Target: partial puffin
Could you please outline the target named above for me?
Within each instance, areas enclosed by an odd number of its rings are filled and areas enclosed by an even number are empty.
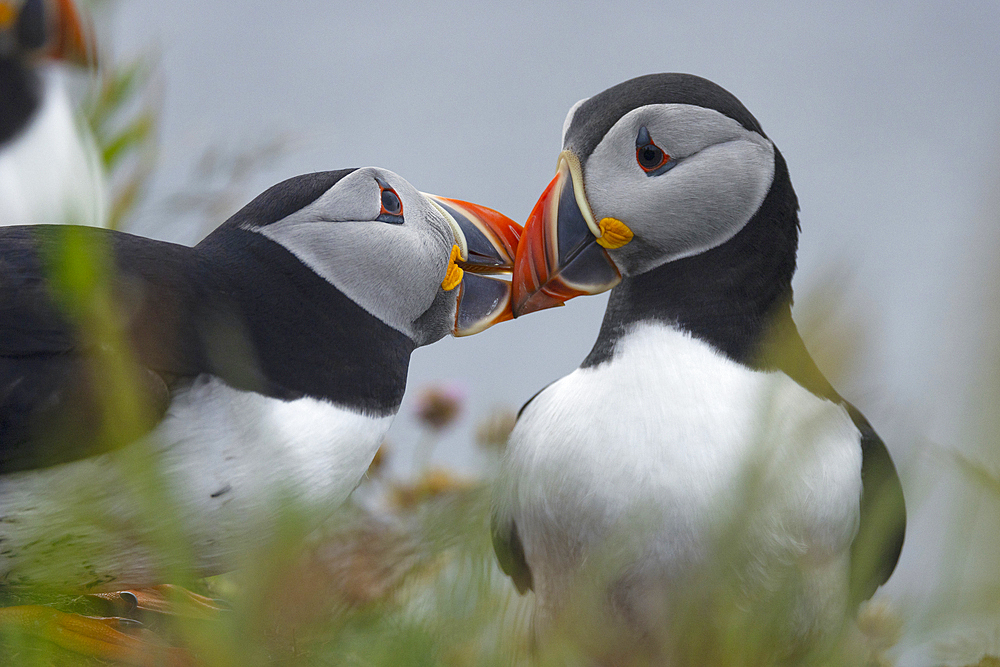
[[[94,592],[158,585],[172,566],[158,548],[165,526],[173,526],[197,577],[229,570],[249,548],[264,538],[286,500],[300,503],[318,523],[342,504],[364,475],[403,398],[410,352],[450,334],[469,335],[510,317],[508,279],[521,227],[490,208],[422,193],[392,171],[369,166],[293,177],[264,192],[192,248],[102,229],[57,224],[0,228],[0,586],[43,586]],[[142,489],[152,478],[165,484],[170,518],[144,510]],[[0,622],[24,610],[0,609]]]
[[[0,0],[0,226],[31,224],[64,224],[106,225],[108,210],[108,187],[99,152],[93,137],[75,112],[68,88],[73,68],[80,70],[94,64],[94,47],[86,26],[70,0]]]
[[[631,79],[574,105],[565,121],[557,174],[533,209],[517,252],[513,291],[515,316],[554,306],[576,296],[612,290],[597,342],[578,370],[544,388],[523,407],[509,441],[493,500],[492,536],[499,563],[521,592],[534,590],[538,634],[573,627],[574,636],[609,665],[640,658],[659,665],[691,649],[684,634],[738,610],[750,614],[777,609],[778,618],[754,618],[794,654],[815,640],[836,635],[844,622],[892,574],[904,540],[905,510],[900,481],[885,445],[862,414],[838,394],[813,363],[790,315],[799,225],[797,199],[782,155],[736,96],[698,76],[669,73]],[[729,574],[738,592],[720,605],[709,591]],[[582,613],[579,603],[599,607]]]

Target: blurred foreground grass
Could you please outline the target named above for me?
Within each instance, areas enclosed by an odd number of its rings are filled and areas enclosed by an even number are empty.
[[[245,554],[239,570],[195,584],[198,592],[225,600],[228,609],[210,620],[140,614],[156,639],[188,648],[199,665],[301,665],[324,664],[383,665],[510,665],[511,648],[525,647],[526,608],[494,565],[488,530],[489,489],[482,483],[458,482],[438,470],[422,484],[392,485],[407,505],[390,504],[379,508],[364,508],[352,503],[303,543],[295,537],[305,516],[289,506],[273,534],[264,538],[251,553]],[[5,636],[1,641],[5,664],[44,664],[95,665],[102,661],[80,657],[34,638]],[[101,600],[79,595],[9,589],[0,594],[4,604],[45,603],[69,611],[100,615],[120,612]]]
[[[531,596],[520,597],[496,565],[489,536],[490,485],[497,466],[487,463],[478,479],[464,479],[447,470],[424,469],[407,479],[392,478],[376,463],[348,503],[317,530],[310,530],[314,517],[308,508],[283,500],[275,522],[262,525],[260,538],[234,571],[200,581],[189,568],[183,527],[172,521],[170,483],[159,473],[155,451],[135,459],[133,495],[150,523],[161,527],[152,540],[163,557],[163,581],[181,583],[204,595],[225,601],[223,612],[189,617],[135,611],[72,590],[0,588],[0,605],[40,602],[60,609],[94,615],[131,613],[146,624],[138,633],[153,642],[184,648],[197,666],[222,667],[241,665],[543,665],[588,665],[578,651],[589,649],[587,633],[603,600],[598,592],[581,589],[557,634],[532,661]],[[781,653],[781,622],[793,604],[779,582],[772,594],[748,603],[738,590],[739,555],[726,548],[737,540],[743,521],[721,532],[715,564],[696,585],[677,594],[692,611],[670,627],[669,643],[684,665],[893,665],[893,647],[905,628],[928,610],[875,603],[862,614],[863,638],[848,634],[817,652],[789,655]],[[969,454],[934,447],[931,454],[961,477],[977,511],[956,514],[940,531],[959,555],[948,567],[974,556],[988,562],[972,585],[976,590],[961,609],[943,601],[957,584],[944,573],[926,573],[940,609],[938,623],[920,631],[935,647],[933,664],[993,666],[1000,646],[1000,561],[996,552],[982,552],[981,535],[1000,536],[1000,478],[993,467]],[[94,336],[114,339],[115,313],[101,289],[103,266],[100,249],[68,244],[60,265],[62,292],[91,307],[67,310]],[[823,294],[801,313],[804,333],[820,329],[840,331],[839,351],[820,362],[832,374],[850,375],[858,354],[849,339],[866,324],[829,317],[839,309],[836,294]],[[9,631],[0,636],[0,665],[99,665],[103,663]],[[424,430],[421,447],[429,451],[462,406],[448,391],[431,387],[417,409]],[[108,374],[108,410],[140,422],[143,408],[135,405],[126,355]],[[483,417],[476,442],[495,463],[514,418],[501,410]],[[1000,406],[999,353],[983,366],[982,391]],[[966,452],[997,452],[991,413],[970,436],[982,440]],[[616,666],[650,664],[641,651],[618,648]],[[747,486],[747,521],[765,481]],[[921,501],[910,498],[910,515],[921,511]],[[126,434],[132,430],[119,419],[117,425]],[[152,659],[150,664],[186,664]]]

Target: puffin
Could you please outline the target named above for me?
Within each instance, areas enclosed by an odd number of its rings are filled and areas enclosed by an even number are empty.
[[[725,622],[736,618],[774,638],[773,655],[788,657],[826,645],[892,573],[902,548],[906,519],[901,483],[887,448],[861,412],[838,394],[813,362],[792,318],[792,285],[799,231],[798,203],[784,158],[754,117],[735,96],[711,81],[690,74],[660,73],[627,80],[572,106],[565,121],[556,173],[531,212],[516,254],[513,290],[514,317],[556,306],[577,296],[612,291],[596,342],[577,370],[542,389],[523,406],[508,441],[492,502],[492,539],[499,564],[521,593],[534,592],[534,629],[539,648],[547,637],[567,633],[601,664],[661,664],[692,659],[698,638],[721,647]]]
[[[109,200],[107,180],[95,139],[76,113],[69,89],[75,71],[83,72],[96,66],[95,49],[89,26],[70,0],[0,0],[0,226],[69,223],[106,226]]]
[[[232,569],[253,545],[267,538],[288,506],[300,508],[308,530],[336,511],[364,476],[402,400],[411,352],[451,334],[465,337],[510,317],[510,274],[521,227],[500,213],[472,203],[422,193],[389,169],[365,167],[300,175],[273,186],[228,219],[193,248],[100,228],[68,225],[37,225],[0,228],[0,587],[32,587],[93,593],[157,586],[170,571],[205,577]],[[45,626],[60,643],[110,658],[141,661],[149,649],[103,621],[60,617]],[[52,610],[23,606],[0,609],[0,620],[28,625],[52,617]]]

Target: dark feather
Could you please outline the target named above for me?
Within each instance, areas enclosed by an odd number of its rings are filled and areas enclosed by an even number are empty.
[[[497,559],[502,571],[512,579],[519,593],[523,594],[533,589],[533,577],[526,560],[522,543],[518,534],[516,524],[511,520],[504,520],[494,514],[491,520],[491,534],[493,546]]]
[[[177,345],[178,320],[170,314],[179,311],[184,290],[171,294],[162,276],[176,262],[186,265],[194,260],[190,249],[99,229],[58,226],[0,228],[0,472],[5,473],[57,464],[117,448],[148,432],[163,417],[169,403],[169,384],[178,377],[197,374],[205,365],[187,355],[183,346]],[[91,257],[110,256],[109,262],[94,259],[96,275],[106,273],[105,279],[75,281],[72,287],[59,277],[73,251]],[[110,318],[95,315],[103,303],[114,303]],[[123,387],[128,394],[127,405],[109,397],[121,396]],[[110,325],[109,318],[121,324],[120,331]]]
[[[897,472],[886,447],[864,416],[853,405],[845,404],[852,418],[861,433],[863,493],[861,499],[861,517],[859,529],[851,548],[851,572],[850,587],[852,603],[857,604],[870,598],[879,586],[888,580],[895,568],[904,542],[906,523],[906,512],[902,488]]]
[[[17,138],[30,124],[41,104],[42,86],[38,75],[19,57],[0,57],[0,150],[4,144]]]
[[[577,110],[566,133],[565,148],[574,150],[585,162],[610,129],[625,114],[639,107],[651,104],[686,104],[714,110],[735,120],[748,130],[765,136],[759,123],[735,96],[713,82],[694,75],[679,73],[659,73],[637,77],[621,83],[587,99]]]

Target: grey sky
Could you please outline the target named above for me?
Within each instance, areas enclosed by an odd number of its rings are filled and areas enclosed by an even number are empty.
[[[870,344],[861,373],[839,388],[873,421],[904,471],[920,468],[916,433],[950,444],[962,438],[958,425],[980,341],[982,294],[995,277],[992,250],[982,239],[995,240],[1000,134],[1000,2],[756,3],[716,4],[693,2],[436,3],[432,6],[310,1],[213,2],[178,0],[167,5],[138,0],[119,5],[110,31],[119,57],[157,47],[165,86],[160,168],[146,215],[133,231],[191,243],[204,231],[172,223],[157,202],[188,185],[192,166],[208,146],[240,147],[290,134],[295,149],[274,167],[260,174],[247,190],[248,198],[285,177],[308,171],[375,164],[395,171],[423,190],[492,206],[522,222],[554,172],[563,117],[574,102],[631,76],[658,71],[686,71],[712,79],[740,97],[784,154],[801,204],[802,237],[796,288],[801,299],[832,280],[843,281],[845,321],[862,318],[861,339]],[[437,452],[437,459],[470,468],[476,459],[467,446],[470,423],[495,403],[517,407],[540,387],[575,368],[595,339],[605,299],[595,296],[503,325],[473,338],[443,341],[414,354],[405,413],[418,387],[436,379],[460,379],[471,399],[462,430]],[[899,579],[918,581],[927,562],[908,541]],[[934,542],[935,511],[911,522],[912,533]],[[903,476],[908,495],[932,507],[915,472]],[[412,438],[412,421],[402,413],[390,437],[401,444]]]

